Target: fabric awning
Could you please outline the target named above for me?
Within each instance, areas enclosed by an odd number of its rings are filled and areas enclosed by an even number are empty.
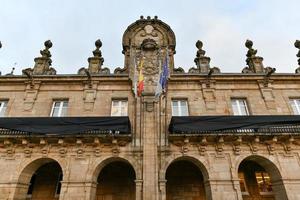
[[[130,134],[131,130],[131,126],[130,122],[129,117],[9,117],[5,118],[0,118],[0,134],[20,134],[53,135],[83,134],[94,134],[109,133],[126,134]]]
[[[206,133],[206,134],[235,132],[240,133],[245,132],[251,133],[255,132],[266,133],[293,133],[298,132],[300,134],[300,115],[262,115],[260,116],[192,116],[176,117],[172,117],[169,127],[169,132],[172,134],[191,134]]]

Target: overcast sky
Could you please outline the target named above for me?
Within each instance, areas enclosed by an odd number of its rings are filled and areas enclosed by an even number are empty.
[[[123,65],[123,59],[121,39],[125,29],[142,15],[147,16],[157,15],[160,19],[170,25],[175,33],[177,42],[175,60],[175,66],[187,68],[194,66],[194,59],[196,52],[195,42],[199,39],[203,41],[207,56],[211,57],[211,66],[219,66],[222,72],[240,72],[245,65],[245,55],[247,50],[244,45],[246,39],[254,40],[254,49],[258,49],[258,55],[264,57],[264,65],[278,68],[276,72],[293,72],[297,66],[297,60],[296,56],[297,50],[294,46],[294,41],[300,38],[300,0],[212,0],[208,1],[196,0],[88,0],[81,1],[69,0],[0,0],[0,40],[4,46],[0,50],[0,71],[4,74],[9,73],[12,67],[16,65],[15,74],[20,74],[22,69],[29,67],[33,67],[34,63],[33,59],[39,55],[39,51],[44,48],[43,44],[45,40],[51,39],[54,44],[51,49],[53,65],[58,74],[75,74],[79,68],[87,66],[87,58],[91,56],[94,49],[94,41],[99,38],[103,41],[102,53],[105,60],[104,65],[112,69]]]

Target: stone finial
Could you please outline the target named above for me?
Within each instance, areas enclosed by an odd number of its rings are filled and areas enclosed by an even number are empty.
[[[44,42],[45,49],[40,51],[40,53],[42,56],[43,57],[47,58],[51,58],[52,55],[51,54],[49,50],[53,45],[51,41],[49,40],[48,40]]]
[[[102,43],[100,39],[96,40],[95,43],[96,48],[93,52],[93,57],[89,57],[88,60],[89,64],[88,69],[82,68],[79,69],[78,74],[86,74],[86,70],[87,71],[91,74],[109,74],[110,72],[108,68],[103,68],[102,70],[102,66],[104,62],[104,58],[102,57],[102,53],[100,49],[102,47]]]
[[[102,59],[104,63],[104,59],[102,57],[102,53],[100,49],[102,47],[102,43],[100,39],[99,39],[95,41],[95,44],[96,48],[93,52],[94,57],[98,57],[102,58]]]
[[[206,51],[202,49],[203,45],[202,41],[198,40],[196,43],[196,48],[198,49],[196,55],[196,59],[195,57],[194,61],[196,65],[196,68],[193,68],[195,67],[189,69],[189,73],[209,73],[213,68],[213,73],[220,73],[220,72],[219,68],[215,67],[211,68],[210,65],[210,57],[205,56]]]
[[[198,50],[196,54],[195,62],[197,65],[196,59],[197,61],[197,58],[203,57],[205,54],[207,52],[202,49],[203,45],[202,41],[198,40],[196,43],[196,46]]]
[[[44,42],[45,49],[44,50],[40,50],[41,57],[37,57],[34,59],[35,63],[34,67],[33,69],[29,68],[25,69],[22,71],[23,75],[29,74],[32,75],[54,75],[56,74],[56,70],[54,68],[50,67],[52,65],[51,54],[49,50],[53,45],[51,41],[49,40],[48,40]]]
[[[298,63],[299,67],[295,70],[295,73],[300,73],[300,40],[296,40],[294,44],[294,46],[298,49],[298,53],[296,55],[298,59]]]
[[[248,49],[246,56],[247,56],[246,63],[248,66],[249,66],[251,58],[255,57],[257,52],[258,51],[252,48],[253,47],[253,43],[252,41],[247,39],[245,43],[245,45]]]
[[[245,43],[245,45],[248,49],[246,56],[247,57],[246,61],[247,67],[245,67],[242,71],[242,73],[264,73],[263,58],[258,56],[256,56],[257,52],[257,50],[253,49],[253,43],[252,41],[247,39]]]

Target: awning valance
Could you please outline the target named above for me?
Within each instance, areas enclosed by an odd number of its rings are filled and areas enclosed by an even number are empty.
[[[0,135],[7,134],[16,134],[47,135],[58,135],[81,134],[106,134],[104,133],[130,134],[131,128],[129,117],[8,117],[6,118],[0,118]]]
[[[262,115],[260,116],[194,116],[176,117],[172,117],[169,127],[170,134],[203,134],[226,133],[244,133],[242,132],[249,133],[300,133],[300,115]]]

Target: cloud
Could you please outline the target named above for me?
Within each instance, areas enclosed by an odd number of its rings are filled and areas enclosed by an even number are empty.
[[[254,48],[258,49],[258,55],[264,57],[265,66],[277,67],[277,72],[293,72],[297,65],[296,50],[293,45],[294,41],[300,38],[298,22],[300,15],[298,11],[300,4],[297,0],[283,1],[278,0],[254,1],[246,1],[242,0],[232,1],[227,0],[201,1],[194,0],[186,1],[176,0],[155,1],[137,0],[119,1],[115,0],[107,1],[90,0],[86,1],[70,1],[48,0],[40,1],[34,0],[22,1],[13,0],[1,2],[0,23],[0,39],[4,45],[0,52],[0,70],[4,74],[10,72],[13,65],[17,62],[17,69],[16,73],[20,74],[22,69],[34,66],[33,58],[39,56],[39,50],[43,48],[43,42],[50,38],[53,42],[52,54],[53,65],[60,74],[69,74],[76,73],[79,68],[87,65],[87,58],[92,55],[94,48],[94,41],[99,38],[103,41],[102,53],[105,59],[104,65],[112,69],[123,65],[123,60],[121,39],[126,27],[142,15],[156,15],[171,26],[176,34],[177,42],[177,53],[175,57],[175,65],[188,68],[194,65],[193,61],[196,53],[195,42],[199,39],[203,41],[207,56],[211,57],[211,65],[220,67],[223,72],[240,72],[245,65],[245,55],[247,50],[243,45],[247,38],[254,40]]]

